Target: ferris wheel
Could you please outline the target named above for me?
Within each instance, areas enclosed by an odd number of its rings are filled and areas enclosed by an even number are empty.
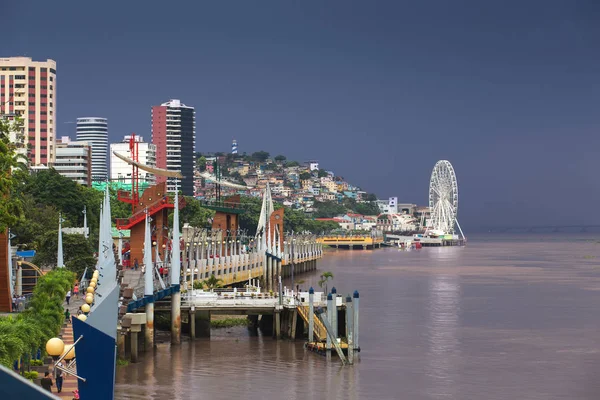
[[[430,178],[429,195],[430,219],[427,225],[429,230],[438,231],[439,234],[454,234],[455,230],[455,224],[461,230],[457,220],[458,202],[458,187],[455,172],[450,162],[446,160],[440,160],[435,164]]]

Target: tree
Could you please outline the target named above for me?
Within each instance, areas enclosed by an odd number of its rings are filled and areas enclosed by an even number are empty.
[[[370,202],[374,202],[378,200],[377,196],[373,193],[368,193],[365,198],[366,201]]]
[[[219,288],[223,286],[223,281],[215,276],[213,273],[209,278],[204,280],[201,284],[209,290],[211,290],[217,288]]]
[[[323,169],[319,169],[317,174],[319,178],[323,177],[327,177],[328,175],[327,171],[326,171]]]
[[[26,173],[26,159],[21,155],[17,154],[17,145],[10,141],[10,133],[19,134],[22,130],[22,120],[9,121],[0,117],[0,232],[4,232],[9,226],[15,225],[18,221],[22,219],[23,210],[22,205],[18,191]]]
[[[286,160],[287,159],[286,156],[282,155],[278,155],[273,159],[276,161],[281,163],[282,162]]]
[[[35,249],[37,246],[38,238],[44,233],[57,228],[59,214],[55,207],[37,203],[35,199],[30,194],[22,194],[22,201],[24,213],[24,218],[11,228],[11,232],[16,235],[12,242],[15,245],[21,245]]]
[[[306,172],[302,172],[299,176],[299,179],[302,180],[308,180],[312,178],[312,175],[310,173]]]
[[[207,162],[206,157],[203,156],[199,156],[201,157],[197,158],[197,165],[200,172],[202,172],[206,171],[206,164]]]
[[[84,196],[84,189],[74,181],[61,175],[52,168],[47,170],[43,170],[35,173],[25,186],[24,191],[34,197],[38,203],[55,207],[62,212],[64,217],[74,225],[79,223],[79,218],[83,209],[86,204],[86,200]]]
[[[253,160],[260,162],[264,162],[268,159],[270,155],[268,152],[264,151],[261,150],[261,151],[254,152],[251,157],[252,157]]]
[[[327,272],[323,272],[320,276],[320,281],[319,279],[318,283],[321,288],[325,285],[325,292],[328,293],[328,285],[327,283],[329,279],[333,280],[334,276],[332,272],[328,271]]]
[[[206,208],[201,206],[201,202],[193,197],[185,196],[186,206],[180,210],[180,226],[187,222],[193,227],[198,228],[210,228],[210,219],[214,217],[215,212]]]
[[[300,165],[297,161],[289,161],[285,163],[285,167],[287,168],[296,167]]]
[[[76,273],[77,276],[81,276],[85,268],[91,269],[95,267],[96,260],[93,256],[95,249],[87,238],[79,234],[63,234],[63,246],[65,266],[70,270]],[[47,232],[43,235],[38,246],[38,250],[34,258],[33,263],[40,266],[56,266],[58,235],[57,229]]]
[[[312,215],[316,218],[332,218],[346,213],[346,207],[337,203],[328,201],[324,202],[315,201],[313,205],[315,211]]]

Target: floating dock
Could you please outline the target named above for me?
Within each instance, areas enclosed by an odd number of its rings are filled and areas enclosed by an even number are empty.
[[[381,236],[359,235],[355,236],[334,235],[330,236],[326,236],[317,238],[317,243],[330,246],[330,247],[346,249],[371,249],[380,248],[384,243],[384,238]]]

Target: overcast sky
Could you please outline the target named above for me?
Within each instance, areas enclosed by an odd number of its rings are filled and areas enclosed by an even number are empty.
[[[578,223],[599,223],[600,65],[600,1],[397,1],[151,1],[1,1],[0,23],[3,33],[0,57],[24,55],[39,59],[57,60],[58,136],[74,135],[74,125],[67,123],[85,115],[107,117],[112,142],[133,131],[150,140],[150,107],[175,97],[196,108],[197,151],[229,151],[233,137],[238,140],[240,152],[267,151],[299,160],[318,159],[321,166],[382,197],[398,196],[400,201],[426,204],[430,172],[437,159],[451,160],[459,180],[459,218],[466,229],[488,225]]]

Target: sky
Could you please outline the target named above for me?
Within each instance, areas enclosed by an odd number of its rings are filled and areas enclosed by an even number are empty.
[[[312,1],[118,1],[2,1],[0,57],[28,56],[38,60],[57,60],[57,136],[74,136],[76,117],[97,116],[108,118],[111,142],[133,132],[150,140],[152,107],[175,97],[196,109],[197,152],[229,151],[235,137],[242,152],[266,151],[300,161],[317,159],[322,167],[383,198],[398,196],[400,202],[427,204],[430,173],[436,161],[445,158],[454,165],[459,185],[459,219],[465,230],[489,226],[567,224],[600,224],[599,148],[600,142],[600,3],[594,0],[462,1]]]

